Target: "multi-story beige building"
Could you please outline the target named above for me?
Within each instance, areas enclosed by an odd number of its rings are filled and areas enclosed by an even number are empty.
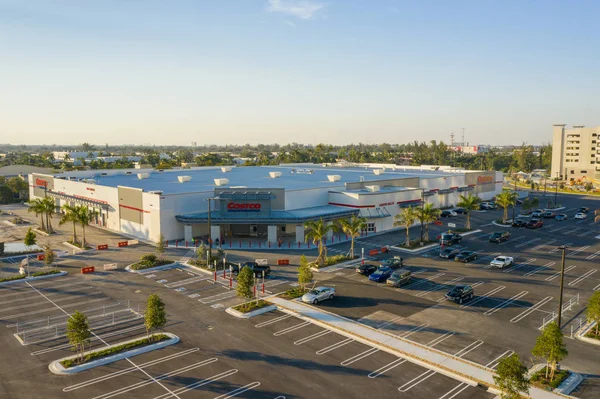
[[[552,158],[551,177],[567,181],[574,180],[584,177],[596,180],[600,180],[600,143],[598,142],[600,134],[600,126],[592,128],[581,126],[574,126],[568,130],[564,124],[553,125],[553,143]]]

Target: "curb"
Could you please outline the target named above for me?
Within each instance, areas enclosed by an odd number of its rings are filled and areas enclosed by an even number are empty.
[[[237,318],[244,319],[249,319],[255,316],[269,312],[277,309],[277,305],[273,304],[247,313],[242,313],[236,310],[231,307],[226,308],[225,312]]]
[[[14,283],[33,281],[38,280],[56,277],[60,277],[68,274],[68,272],[64,271],[60,271],[59,273],[49,274],[50,275],[32,277],[8,281],[2,282],[0,282],[0,286],[13,284]]]
[[[577,373],[572,370],[565,367],[561,369],[569,371],[570,375],[556,388],[551,391],[557,394],[563,395],[568,395],[577,388],[577,386],[584,380],[581,374]],[[531,378],[533,374],[547,366],[544,364],[536,364],[530,368],[527,373],[527,377]]]
[[[170,339],[135,349],[130,350],[117,354],[109,356],[81,365],[72,367],[65,369],[60,363],[61,361],[78,357],[76,356],[70,356],[59,359],[52,362],[48,365],[48,369],[54,374],[59,375],[69,375],[118,361],[127,358],[132,357],[178,343],[181,339],[177,336],[170,333],[161,333],[170,337]],[[102,350],[114,347],[141,339],[140,337],[129,340],[120,342],[115,344],[100,348]],[[90,353],[90,351],[86,351],[84,354]]]
[[[407,249],[395,246],[390,246],[390,249],[393,249],[402,252],[413,254],[418,254],[418,253],[427,251],[440,246],[440,244],[438,243],[434,243],[426,246],[415,249]],[[478,229],[463,233],[459,233],[460,236],[463,237],[481,232],[483,230],[479,229]]]
[[[174,262],[169,264],[153,267],[151,268],[147,268],[139,270],[135,270],[131,269],[132,264],[128,265],[125,267],[125,271],[132,273],[144,274],[147,272],[156,271],[171,268],[178,264],[178,262]]]
[[[361,258],[356,258],[351,260],[339,263],[322,268],[317,268],[311,267],[310,269],[315,272],[328,272],[333,270],[337,270],[354,266],[356,264],[361,262]]]
[[[510,224],[502,224],[498,223],[495,221],[493,221],[492,224],[499,227],[508,228],[513,226]]]
[[[587,343],[600,346],[600,340],[595,339],[586,337],[585,335],[596,325],[596,322],[591,322],[593,323],[589,323],[578,332],[575,336],[578,339]]]
[[[89,252],[96,250],[94,248],[86,249],[88,250],[80,248],[68,242],[62,242],[62,244],[72,249],[73,249],[73,254],[77,254]]]

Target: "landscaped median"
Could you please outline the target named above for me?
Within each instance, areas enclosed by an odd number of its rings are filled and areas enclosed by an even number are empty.
[[[231,315],[238,318],[247,319],[255,316],[261,314],[269,312],[274,310],[278,307],[270,302],[266,300],[261,299],[257,301],[253,300],[242,304],[227,308],[226,312]]]
[[[173,266],[178,263],[170,260],[159,258],[153,254],[147,254],[142,257],[140,261],[127,266],[125,268],[126,271],[131,272],[149,271],[158,270],[169,268]]]
[[[600,331],[597,327],[597,322],[588,323],[588,324],[579,330],[581,331],[576,334],[576,338],[588,343],[595,345],[600,345],[600,333],[597,334],[597,331]]]
[[[53,270],[45,271],[33,273],[28,277],[27,275],[19,275],[0,279],[0,285],[6,285],[19,282],[30,281],[55,277],[59,277],[67,274],[67,271]]]
[[[411,253],[418,253],[426,251],[439,246],[440,245],[436,240],[434,243],[420,247],[416,247],[415,249],[408,249],[403,247],[397,246],[390,246],[390,248],[400,252]],[[472,230],[465,232],[461,232],[461,229],[452,229],[452,231],[458,233],[463,237],[481,232],[481,229]]]
[[[48,367],[51,372],[58,375],[65,375],[74,374],[82,371],[111,363],[175,344],[179,342],[179,337],[170,333],[152,334],[153,340],[149,340],[146,336],[133,339],[83,353],[84,362],[80,363],[78,361],[79,355],[74,355],[53,361]]]

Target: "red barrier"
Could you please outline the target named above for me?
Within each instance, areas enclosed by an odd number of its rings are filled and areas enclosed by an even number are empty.
[[[256,285],[254,285],[253,288],[253,296],[256,296]]]
[[[389,252],[389,248],[385,247],[382,247],[381,249],[381,253],[387,253]]]
[[[92,273],[95,271],[95,267],[91,266],[89,267],[85,267],[81,268],[81,274],[85,274]]]
[[[375,249],[371,250],[370,249],[369,254],[370,256],[374,256],[378,254],[379,254],[379,250]]]
[[[289,265],[289,259],[278,259],[278,265]]]
[[[440,226],[443,224],[442,221],[437,220],[433,222],[435,223],[433,224]]]
[[[122,241],[117,243],[118,247],[124,247],[128,246],[128,242],[126,241]]]
[[[45,254],[40,254],[38,255],[37,256],[37,260],[39,261],[43,261],[45,258]]]
[[[214,275],[214,280],[216,283],[217,279],[217,272],[215,268]]]
[[[104,250],[108,249],[108,245],[106,244],[102,244],[104,245],[97,245],[97,250]]]

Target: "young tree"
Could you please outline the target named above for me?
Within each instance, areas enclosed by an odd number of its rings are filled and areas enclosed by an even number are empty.
[[[244,266],[239,273],[237,279],[237,284],[236,289],[237,295],[246,298],[251,299],[253,296],[254,276],[252,269],[246,266]]]
[[[426,203],[422,207],[416,208],[417,216],[422,226],[424,226],[424,234],[422,238],[425,241],[429,241],[428,224],[435,221],[439,218],[441,214],[441,210],[435,207],[430,203]]]
[[[37,241],[35,232],[33,232],[31,227],[30,227],[27,232],[24,239],[24,244],[28,247],[30,247],[36,244]]]
[[[530,198],[529,197],[525,197],[527,198],[523,199],[521,207],[522,207],[522,210],[526,211],[524,212],[529,212],[532,207]]]
[[[197,260],[200,261],[206,260],[208,248],[208,246],[206,246],[204,242],[201,242],[196,251]]]
[[[160,234],[157,242],[156,251],[158,254],[162,254],[164,253],[166,249],[165,246],[165,240],[163,234]]]
[[[528,395],[529,391],[529,381],[527,377],[527,368],[522,362],[517,354],[513,353],[512,355],[504,358],[499,362],[496,372],[497,375],[493,375],[494,382],[500,387],[502,399],[520,399],[522,394]]]
[[[532,209],[538,207],[539,205],[539,198],[537,197],[532,197],[530,204]]]
[[[588,321],[596,322],[595,331],[597,337],[600,332],[600,291],[595,291],[593,295],[589,298],[586,314]]]
[[[397,227],[404,227],[406,230],[406,239],[405,244],[408,248],[410,245],[410,235],[409,230],[412,225],[416,222],[418,216],[416,211],[414,207],[409,207],[405,208],[402,208],[399,213],[394,216],[394,221],[393,225]]]
[[[52,249],[51,249],[50,245],[45,245],[44,248],[45,257],[44,258],[44,262],[46,266],[51,266],[54,262],[56,258],[56,256]]]
[[[157,294],[152,294],[148,297],[146,311],[144,315],[144,324],[146,328],[148,339],[154,330],[165,328],[164,327],[167,322],[167,318],[165,308],[165,304]]]
[[[306,255],[302,255],[300,261],[298,271],[298,282],[302,289],[304,289],[306,285],[311,282],[314,276],[312,271],[305,256]]]
[[[71,221],[73,229],[72,242],[74,244],[78,243],[77,242],[77,238],[76,225],[78,222],[78,216],[80,205],[75,205],[71,206],[71,205],[66,204],[62,206],[63,214],[59,222],[59,225],[62,225]]]
[[[479,204],[481,203],[481,199],[477,196],[473,195],[470,193],[466,196],[460,194],[460,199],[456,206],[465,209],[466,213],[466,218],[465,229],[471,229],[470,219],[470,215],[472,211],[479,209]]]
[[[513,192],[505,190],[496,196],[496,202],[499,206],[503,208],[503,217],[502,222],[505,224],[508,217],[508,209],[510,205],[514,206],[516,203],[517,195]]]
[[[563,336],[557,322],[551,322],[543,328],[541,335],[537,338],[536,343],[532,350],[532,354],[537,357],[544,359],[546,362],[546,379],[552,381],[556,370],[556,364],[566,357],[568,353],[563,341]],[[548,370],[551,369],[550,379],[548,375]]]
[[[594,221],[595,223],[599,221],[600,221],[600,209],[598,209],[594,211],[594,216],[595,214]]]
[[[351,219],[343,219],[339,221],[340,227],[344,234],[348,235],[351,239],[350,255],[353,260],[355,256],[354,251],[355,238],[360,237],[361,231],[367,228],[367,224],[366,219],[361,217],[357,217],[356,215],[352,215]]]
[[[28,212],[33,212],[36,216],[40,216],[40,224],[41,230],[46,230],[44,218],[45,214],[43,200],[41,199],[33,199],[32,201],[28,202]]]
[[[89,339],[91,335],[87,318],[84,314],[76,310],[67,321],[67,329],[66,334],[69,341],[75,351],[78,351],[79,357],[79,361],[83,362],[83,355],[85,351],[85,344]]]
[[[336,228],[334,224],[330,224],[326,222],[321,218],[317,221],[308,221],[304,223],[305,228],[310,230],[306,233],[307,239],[311,239],[314,244],[318,245],[318,256],[316,262],[319,267],[323,265],[327,258],[327,247],[323,244],[323,240],[326,238],[329,231],[334,231]]]
[[[48,234],[53,233],[52,220],[53,215],[56,213],[56,204],[54,198],[50,197],[45,197],[42,201],[43,206],[43,210],[45,214],[46,218],[46,224]]]

